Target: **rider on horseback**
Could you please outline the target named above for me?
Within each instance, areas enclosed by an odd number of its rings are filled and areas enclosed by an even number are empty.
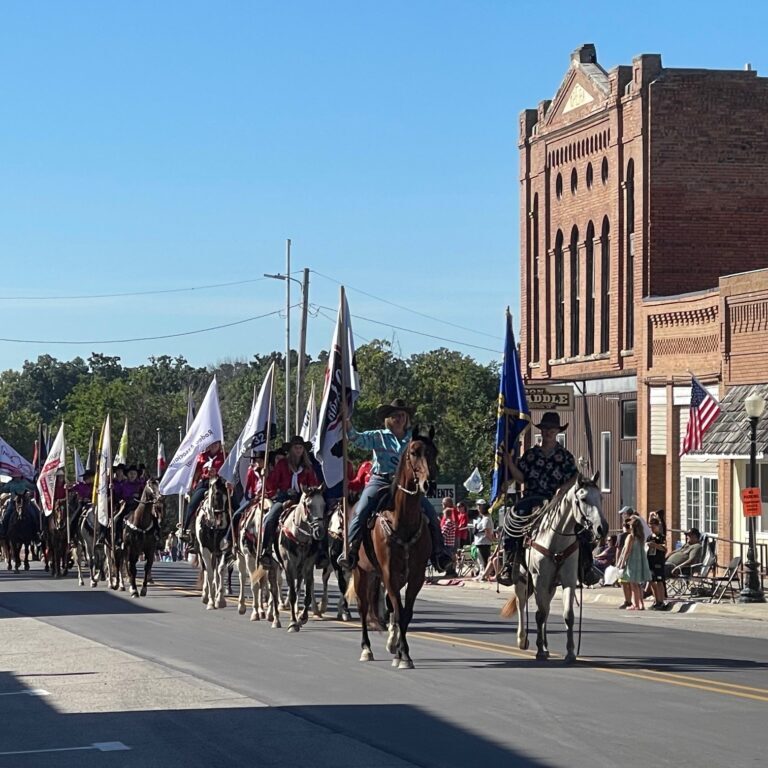
[[[267,568],[273,564],[272,549],[278,524],[285,505],[289,502],[295,504],[299,500],[303,487],[316,487],[320,485],[313,469],[307,452],[313,445],[296,435],[283,447],[288,449],[288,456],[283,460],[278,462],[266,479],[265,492],[267,497],[272,500],[272,504],[263,521],[262,547],[258,561]]]
[[[77,495],[81,503],[81,506],[92,502],[93,494],[93,484],[95,473],[93,470],[85,470],[81,481],[73,485],[72,489]]]
[[[7,526],[14,507],[14,497],[23,495],[29,493],[31,498],[35,491],[35,487],[30,481],[25,478],[19,468],[14,467],[10,469],[11,479],[4,483],[0,484],[0,493],[5,493],[12,494],[0,518],[0,537],[5,537],[7,530]],[[34,515],[35,519],[35,528],[38,529],[40,524],[39,519],[39,515]],[[25,505],[25,509],[29,510],[29,507]]]
[[[576,462],[572,454],[557,441],[558,434],[567,430],[568,424],[561,425],[559,413],[555,412],[545,412],[536,427],[541,431],[542,443],[527,449],[516,463],[509,460],[507,464],[512,480],[525,486],[523,498],[515,506],[514,514],[522,519],[530,516],[534,509],[553,498],[558,489],[578,473]],[[504,565],[498,579],[501,584],[509,586],[517,582],[524,559],[524,535],[514,535],[505,527],[503,538],[504,546]],[[581,547],[582,581],[586,584],[594,583],[591,565],[592,560],[591,547],[582,540]]]
[[[347,556],[341,555],[338,560],[340,566],[351,569],[356,565],[364,527],[376,510],[381,492],[390,487],[401,456],[411,438],[411,420],[414,411],[401,399],[396,399],[389,405],[380,405],[376,412],[378,419],[384,421],[385,429],[357,432],[349,423],[346,430],[349,439],[355,446],[373,451],[373,465],[370,477],[355,508],[355,513],[349,528]],[[432,539],[432,563],[438,571],[448,571],[452,566],[452,558],[445,548],[436,511],[423,495],[421,501],[422,510],[426,514]]]
[[[185,516],[183,529],[180,535],[180,539],[189,544],[192,540],[192,533],[191,526],[199,507],[202,502],[209,487],[211,479],[217,477],[220,470],[224,463],[226,458],[221,441],[215,441],[204,451],[198,455],[192,482],[193,491],[189,499]]]

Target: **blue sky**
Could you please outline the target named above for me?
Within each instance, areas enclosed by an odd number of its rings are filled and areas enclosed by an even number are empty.
[[[285,238],[293,240],[293,269],[307,267],[347,284],[352,314],[481,347],[442,342],[358,319],[353,322],[358,341],[388,337],[404,356],[445,344],[488,362],[500,349],[505,305],[519,315],[517,114],[554,94],[568,67],[569,53],[582,42],[595,42],[600,63],[608,69],[643,52],[659,52],[666,66],[742,68],[746,62],[768,74],[765,34],[768,12],[757,3],[645,2],[639,10],[613,2],[524,4],[506,0],[445,0],[397,2],[134,2],[5,0],[0,7],[0,250],[3,267],[0,337],[25,339],[96,340],[178,333],[279,310],[284,304],[284,284],[268,280],[222,289],[156,296],[32,302],[6,298],[31,295],[55,297],[184,287],[249,279],[284,270]],[[0,368],[15,368],[45,352],[65,359],[98,351],[136,365],[150,355],[182,354],[197,365],[284,348],[284,319],[277,315],[224,330],[171,340],[68,346],[0,342]],[[309,295],[312,304],[336,308],[339,284],[313,273]],[[332,323],[320,315],[310,320],[307,351],[314,356],[330,342]],[[376,301],[355,288],[434,316],[427,319]]]

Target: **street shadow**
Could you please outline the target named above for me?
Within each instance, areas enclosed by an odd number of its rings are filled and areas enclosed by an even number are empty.
[[[511,748],[482,733],[437,717],[414,706],[403,704],[379,705],[323,705],[153,710],[65,714],[50,706],[47,696],[25,695],[26,687],[12,674],[0,672],[0,706],[4,727],[0,733],[0,763],[12,756],[16,765],[48,767],[54,758],[59,765],[76,765],[80,768],[111,766],[122,768],[161,766],[168,768],[209,768],[213,765],[304,766],[315,768],[407,768],[416,765],[426,768],[460,768],[477,765],[514,766],[518,768],[551,768],[551,764],[531,757],[521,748]]]
[[[660,656],[628,657],[614,656],[608,657],[592,656],[587,659],[579,659],[579,666],[590,666],[603,668],[635,670],[640,669],[649,669],[658,671],[691,673],[696,672],[725,672],[740,671],[763,672],[768,670],[768,662],[758,661],[747,659],[738,659],[718,657],[666,657]]]
[[[81,591],[0,591],[0,607],[17,615],[32,617],[42,617],[92,615],[121,615],[162,613],[143,604],[141,598],[130,600],[103,589],[86,591],[84,587]],[[14,617],[6,615],[0,610],[0,619]]]

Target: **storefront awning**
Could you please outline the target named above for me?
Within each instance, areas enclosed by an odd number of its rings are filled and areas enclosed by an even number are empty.
[[[754,385],[740,385],[731,388],[720,403],[721,412],[716,420],[702,438],[702,449],[689,454],[722,459],[748,459],[750,450],[750,427],[744,404],[745,399],[755,391],[766,401],[766,409],[757,426],[757,458],[763,458],[768,452],[768,384],[758,384]]]

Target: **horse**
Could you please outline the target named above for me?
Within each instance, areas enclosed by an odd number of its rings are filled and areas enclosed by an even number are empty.
[[[159,493],[158,481],[150,478],[144,486],[138,505],[124,517],[123,530],[123,556],[127,563],[130,587],[130,595],[135,598],[147,596],[147,583],[151,578],[151,571],[159,538],[159,533],[163,515],[163,500]],[[142,554],[145,558],[143,583],[140,591],[136,588],[137,561]]]
[[[56,499],[51,513],[47,515],[44,525],[44,530],[49,557],[52,578],[57,578],[67,575],[69,568],[69,554],[70,544],[68,530],[68,499]],[[77,505],[77,495],[69,493],[69,500]]]
[[[90,574],[90,587],[96,588],[99,580],[104,581],[107,577],[106,573],[109,563],[104,539],[100,534],[105,527],[100,522],[96,523],[96,532],[94,536],[94,526],[96,519],[94,504],[85,504],[77,526],[77,532],[79,543],[83,550]],[[79,585],[83,585],[82,578]]]
[[[314,587],[313,573],[315,560],[319,545],[325,535],[326,524],[325,517],[325,501],[322,494],[323,487],[304,487],[299,501],[288,513],[280,528],[276,543],[288,585],[288,600],[291,613],[291,621],[288,628],[288,632],[297,632],[308,620],[309,609],[314,603],[313,591]],[[297,610],[302,581],[305,587],[305,595],[303,608],[297,618]]]
[[[532,535],[528,559],[529,578],[517,578],[515,592],[502,609],[502,616],[511,617],[517,608],[518,618],[517,640],[519,649],[527,649],[529,645],[524,617],[524,608],[531,594],[535,594],[536,603],[537,647],[536,659],[540,661],[548,659],[547,624],[551,602],[558,584],[562,584],[563,616],[566,627],[566,649],[565,662],[569,664],[576,661],[573,634],[574,615],[573,606],[575,591],[579,582],[579,541],[576,530],[577,526],[588,532],[594,541],[608,532],[608,524],[603,515],[601,506],[602,500],[597,473],[591,479],[579,474],[557,492],[554,498],[533,515],[530,524],[536,528]]]
[[[345,570],[336,562],[343,551],[343,536],[344,532],[343,513],[343,503],[341,499],[334,504],[330,517],[326,537],[317,553],[315,567],[321,571],[322,585],[322,596],[319,604],[315,601],[314,612],[315,616],[322,616],[327,609],[328,597],[328,584],[331,573],[335,571],[340,594],[337,606],[336,619],[346,622],[351,621],[351,617],[346,592],[348,588],[348,579]]]
[[[242,516],[240,527],[236,534],[236,549],[235,553],[239,576],[238,613],[242,615],[246,613],[245,590],[245,583],[249,576],[252,593],[252,607],[250,621],[258,621],[263,618],[272,622],[272,628],[280,628],[281,624],[279,616],[280,590],[278,578],[279,567],[276,563],[268,568],[258,564],[257,544],[259,533],[258,501],[254,501]],[[268,603],[268,608],[264,609],[264,603]]]
[[[24,567],[25,572],[29,570],[29,556],[32,545],[37,537],[37,525],[35,517],[36,509],[33,502],[24,494],[14,494],[11,502],[13,506],[8,522],[6,536],[8,559],[8,570],[12,570],[12,559],[15,564],[15,573],[19,573],[21,565],[21,547],[25,546]]]
[[[232,516],[231,500],[224,482],[220,477],[211,479],[207,493],[199,507],[194,522],[195,535],[199,545],[200,560],[204,571],[201,599],[208,610],[226,607],[226,598],[224,594],[224,575],[227,565],[227,548],[223,551],[221,546],[228,532]]]
[[[431,428],[428,435],[420,435],[416,426],[411,438],[400,458],[386,508],[377,512],[370,533],[365,530],[359,561],[354,571],[349,596],[357,595],[362,632],[360,661],[373,661],[368,632],[369,610],[378,621],[380,584],[384,587],[390,608],[387,650],[395,655],[391,666],[401,669],[414,669],[406,634],[413,615],[413,608],[416,598],[424,583],[432,545],[427,520],[421,509],[421,496],[427,492],[430,481],[436,476],[437,449],[433,441],[435,431]],[[405,587],[406,592],[404,603],[400,593]]]

